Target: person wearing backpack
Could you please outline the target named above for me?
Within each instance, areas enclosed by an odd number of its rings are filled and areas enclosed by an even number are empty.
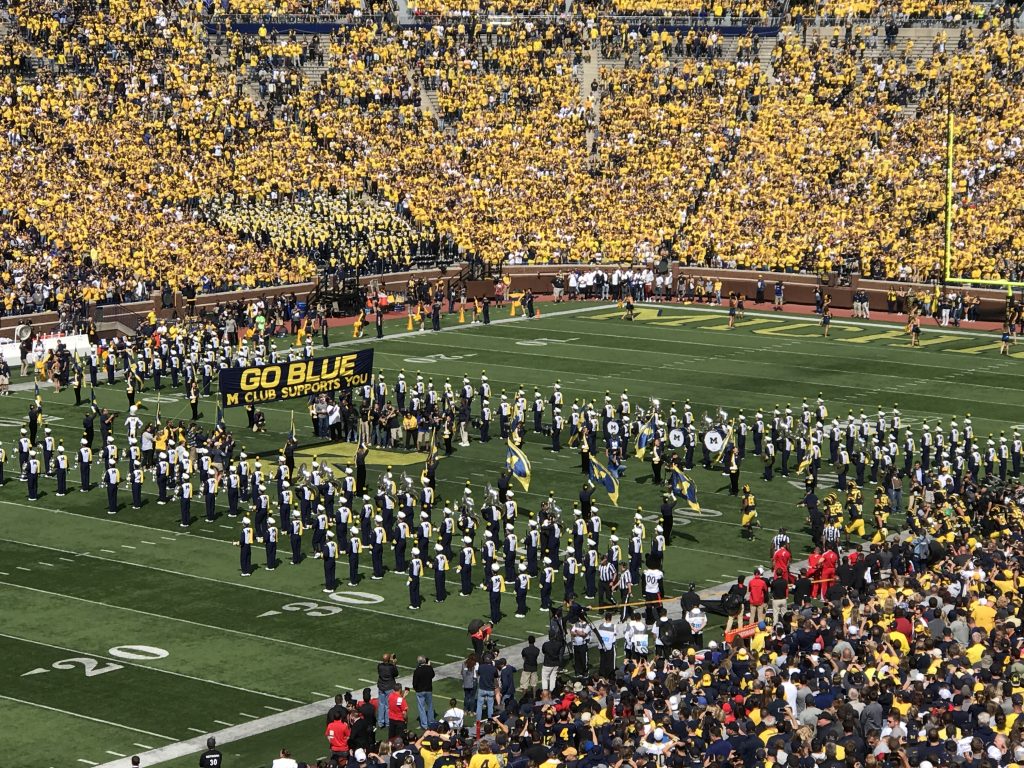
[[[734,627],[738,628],[743,625],[742,619],[746,595],[745,576],[739,575],[736,583],[731,586],[728,592],[723,599],[723,607],[727,614],[727,620],[724,631],[727,635]]]

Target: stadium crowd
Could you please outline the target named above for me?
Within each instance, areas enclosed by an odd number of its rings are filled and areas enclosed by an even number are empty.
[[[357,18],[321,39],[262,27],[245,35],[224,21],[206,33],[198,18],[228,19],[220,9],[106,2],[97,5],[12,2],[1,63],[11,88],[0,116],[9,150],[0,159],[10,192],[0,216],[5,258],[2,310],[8,314],[73,303],[112,303],[189,282],[208,292],[294,281],[314,275],[318,261],[400,267],[418,253],[437,253],[440,240],[486,261],[638,263],[666,255],[690,264],[820,272],[842,261],[882,279],[926,280],[938,274],[943,235],[945,111],[952,104],[957,141],[953,273],[978,279],[1019,277],[1022,154],[1019,135],[1024,44],[998,13],[963,31],[954,45],[939,31],[929,53],[898,42],[874,23],[850,21],[828,33],[800,24],[782,33],[771,53],[771,78],[761,64],[763,40],[752,34],[739,38],[726,58],[715,29],[685,31],[623,26],[597,12],[500,26],[472,15],[418,29],[398,27],[378,17]],[[603,67],[596,83],[580,84],[583,59],[600,54]],[[263,13],[290,13],[294,8],[266,3]],[[436,93],[437,113],[422,99],[423,92]]]

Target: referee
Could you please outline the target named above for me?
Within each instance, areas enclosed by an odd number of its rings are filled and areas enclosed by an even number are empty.
[[[772,555],[784,546],[790,544],[790,537],[786,532],[785,528],[780,528],[778,533],[772,538],[771,545],[771,550],[770,554]]]
[[[613,585],[617,574],[615,565],[611,562],[607,556],[604,556],[598,569],[599,587],[599,604],[604,605],[611,605],[615,603],[613,592]]]
[[[216,744],[215,738],[211,736],[207,740],[207,750],[200,755],[199,762],[200,768],[221,768],[223,765],[223,757],[221,752],[215,748]]]

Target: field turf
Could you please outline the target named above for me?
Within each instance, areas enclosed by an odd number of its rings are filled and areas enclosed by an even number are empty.
[[[0,594],[4,620],[0,629],[0,718],[7,761],[24,768],[97,765],[252,721],[251,735],[223,746],[229,768],[267,765],[283,744],[301,759],[324,754],[322,709],[308,707],[296,723],[289,711],[374,682],[376,661],[384,650],[397,651],[405,673],[421,652],[443,665],[467,653],[466,624],[487,611],[485,594],[434,604],[432,579],[424,579],[424,608],[410,613],[404,575],[369,581],[369,554],[363,556],[365,580],[330,597],[322,593],[323,568],[316,559],[266,572],[262,547],[253,547],[254,576],[238,578],[237,522],[225,516],[180,530],[177,504],[158,506],[148,477],[145,507],[133,512],[126,490],[117,516],[107,516],[103,489],[79,494],[76,471],[69,472],[73,493],[58,499],[48,478],[39,501],[30,503],[18,478],[14,443],[33,395],[31,384],[15,377],[22,387],[0,401],[0,435],[8,451],[7,482],[0,490]],[[721,309],[643,306],[635,323],[622,322],[614,305],[545,305],[540,319],[507,321],[508,311],[494,310],[492,326],[460,325],[449,315],[444,333],[405,333],[405,319],[389,322],[385,341],[348,339],[334,345],[372,346],[391,386],[399,369],[458,386],[466,373],[476,387],[485,369],[495,393],[539,387],[545,398],[558,379],[568,399],[602,401],[627,389],[634,404],[690,402],[697,415],[722,407],[734,415],[810,403],[822,392],[832,416],[899,407],[908,425],[970,412],[979,437],[1024,424],[1020,352],[1000,358],[995,334],[925,327],[921,349],[910,349],[900,325],[833,320],[832,339],[822,339],[814,319],[751,312],[730,332]],[[799,477],[760,482],[761,461],[748,456],[740,479],[753,485],[765,531],[755,543],[740,538],[737,505],[720,473],[694,469],[703,514],[680,512],[666,567],[668,594],[679,595],[690,581],[709,588],[767,561],[771,530],[785,524],[793,534],[796,559],[803,559],[808,541],[799,509]],[[534,510],[552,489],[567,515],[582,482],[577,452],[549,453],[549,439],[530,433],[525,448],[534,468],[529,494],[515,486],[522,510]],[[470,480],[479,503],[485,482],[495,483],[506,453],[499,439],[458,450],[438,467],[439,498],[454,498]],[[293,407],[305,461],[316,455],[344,465],[345,448],[316,445],[301,401],[267,407],[269,434],[239,439],[249,453],[272,459],[283,442]],[[660,500],[647,464],[630,459],[616,508],[599,489],[595,496],[606,525],[617,523],[624,532],[638,505],[654,520]],[[71,395],[42,388],[46,423],[74,454],[82,415]],[[546,629],[546,615],[533,609],[526,619],[513,619],[513,595],[506,595],[498,640],[507,646]],[[370,483],[387,462],[417,478],[423,455],[374,454]],[[160,407],[163,418],[185,418],[190,410],[181,395],[164,391]],[[121,385],[97,389],[98,404],[123,411],[127,402]],[[241,408],[226,411],[228,425],[242,434],[246,415]],[[458,688],[451,679],[438,682],[437,707]],[[195,753],[164,764],[195,766]],[[215,417],[215,400],[202,407],[207,423]],[[156,396],[147,390],[148,415],[155,413]]]

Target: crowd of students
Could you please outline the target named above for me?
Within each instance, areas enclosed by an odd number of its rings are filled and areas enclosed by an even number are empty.
[[[771,53],[771,77],[757,60],[762,41],[753,33],[738,39],[734,58],[721,59],[718,33],[625,26],[594,11],[541,21],[518,19],[505,26],[470,15],[415,29],[367,16],[339,29],[323,44],[262,27],[254,36],[223,27],[209,35],[199,22],[224,10],[108,0],[101,3],[13,2],[0,65],[9,87],[0,118],[9,151],[0,154],[0,167],[9,191],[0,219],[5,264],[0,276],[4,313],[123,300],[190,283],[211,292],[312,278],[320,261],[403,267],[414,253],[436,253],[439,241],[486,261],[641,263],[672,256],[688,264],[815,272],[852,262],[876,278],[925,281],[941,272],[947,104],[955,115],[953,274],[980,279],[1022,277],[1012,254],[1020,247],[1024,159],[1015,127],[1021,123],[1023,41],[998,14],[948,41],[940,32],[930,53],[881,43],[883,32],[872,24],[848,25],[822,41],[800,29],[783,32]],[[627,66],[604,66],[596,83],[581,83],[584,61],[599,50],[622,55]],[[301,67],[322,60],[323,74],[308,80]],[[423,98],[424,89],[437,92],[437,114]]]

